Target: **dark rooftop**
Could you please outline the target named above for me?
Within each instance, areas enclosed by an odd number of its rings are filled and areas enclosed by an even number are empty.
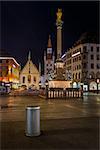
[[[99,44],[100,43],[99,36],[97,33],[91,32],[92,33],[88,32],[83,33],[80,37],[79,40],[74,43],[74,46],[81,44],[88,43],[94,43]]]

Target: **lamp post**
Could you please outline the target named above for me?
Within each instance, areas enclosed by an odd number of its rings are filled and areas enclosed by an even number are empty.
[[[70,70],[68,68],[66,71],[66,79],[69,80],[71,79],[70,74]]]
[[[48,99],[48,81],[46,79],[45,83],[46,89],[46,99]]]
[[[10,88],[12,91],[12,82],[10,82]]]
[[[91,73],[89,76],[88,88],[88,93],[90,90],[90,85],[92,77]]]
[[[97,95],[99,92],[98,86],[99,84],[99,79],[97,79]]]
[[[83,83],[80,84],[81,88],[81,96],[83,99]]]

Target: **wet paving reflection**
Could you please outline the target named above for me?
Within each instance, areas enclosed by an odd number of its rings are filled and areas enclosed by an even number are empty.
[[[26,107],[32,105],[32,106],[36,106],[36,105],[40,106],[41,118],[42,119],[57,119],[81,117],[96,116],[100,116],[100,95],[96,96],[92,96],[94,95],[90,96],[84,96],[84,98],[82,99],[71,99],[61,100],[63,99],[57,100],[59,99],[51,100],[47,100],[37,97],[29,96],[25,96],[7,97],[0,97],[0,121],[21,121],[25,120],[25,113]]]

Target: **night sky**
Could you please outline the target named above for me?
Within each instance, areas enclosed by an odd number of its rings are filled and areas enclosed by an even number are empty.
[[[63,53],[74,44],[76,40],[78,40],[82,33],[87,32],[98,32],[99,30],[99,7],[98,2],[92,1],[86,2],[88,1],[69,1],[71,2],[65,1],[47,1],[41,2],[37,1],[37,2],[33,1],[27,2],[29,1],[18,1],[14,2],[14,1],[9,2],[2,1],[1,3],[0,1],[1,9],[1,49],[6,49],[7,52],[10,52],[11,55],[16,58],[16,59],[22,66],[26,63],[27,59],[28,51],[31,50],[32,54],[32,60],[37,66],[39,61],[43,63],[43,54],[47,47],[47,43],[49,34],[51,34],[52,40],[53,50],[57,51],[56,50],[56,13],[58,8],[62,8],[63,14],[62,19],[64,22],[62,31],[63,33]]]

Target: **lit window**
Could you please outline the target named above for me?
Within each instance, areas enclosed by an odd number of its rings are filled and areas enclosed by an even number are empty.
[[[8,75],[8,66],[2,66],[2,71],[1,69],[2,73],[2,76],[5,77]]]
[[[35,83],[36,81],[36,77],[35,76],[33,80],[34,80]]]
[[[13,67],[16,68],[16,67],[13,63]]]
[[[31,75],[28,75],[28,82],[31,83]]]

